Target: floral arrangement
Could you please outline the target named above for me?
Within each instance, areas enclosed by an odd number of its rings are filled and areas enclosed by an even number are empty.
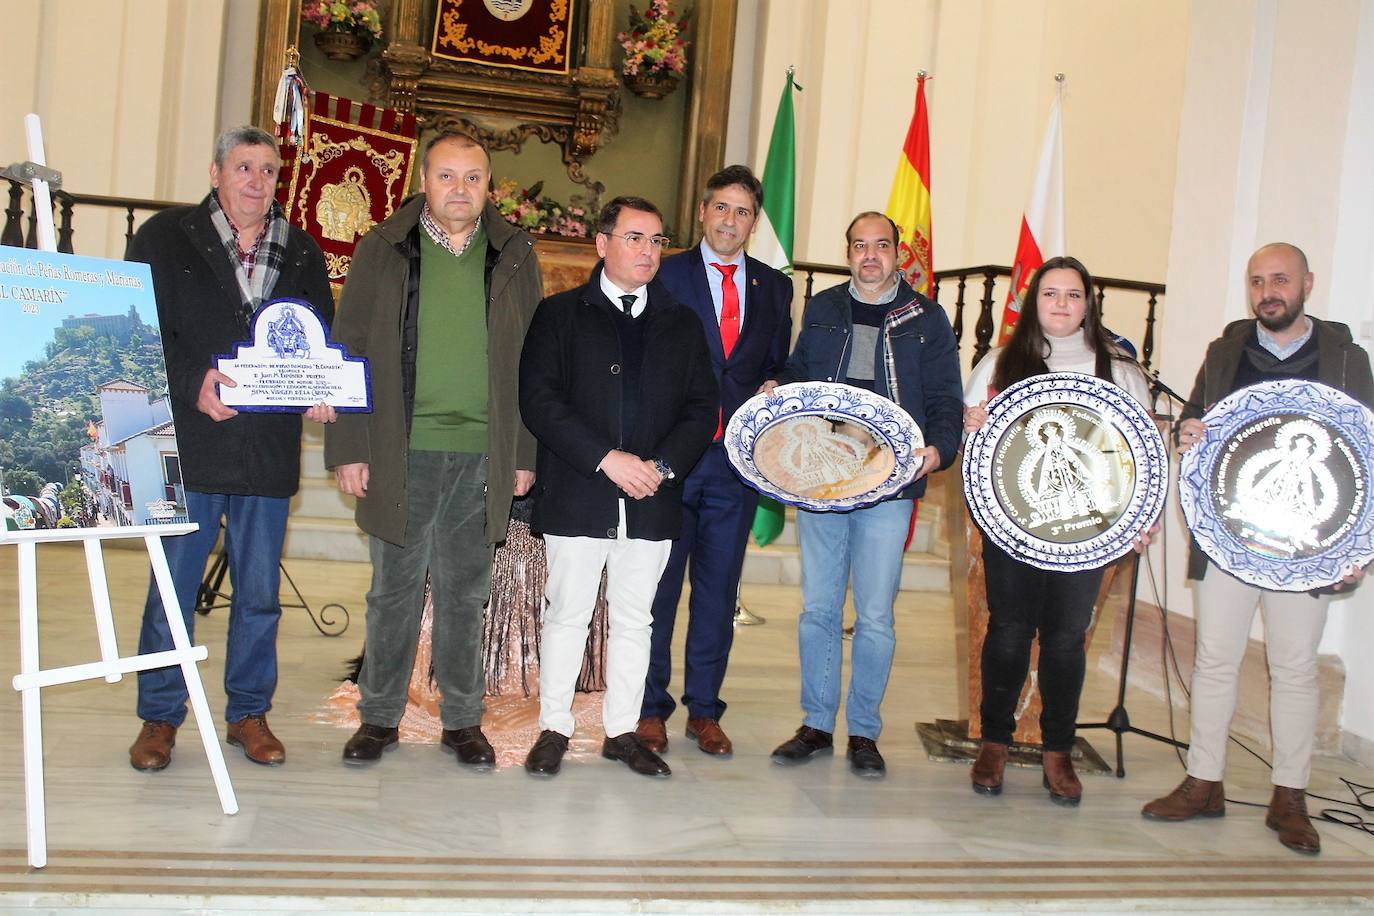
[[[681,35],[686,29],[690,12],[684,14],[676,20],[668,0],[651,0],[642,13],[631,3],[629,10],[629,30],[618,33],[617,38],[626,55],[622,68],[623,75],[632,76],[642,74],[684,76],[686,68],[686,41]]]
[[[491,200],[505,220],[531,233],[583,238],[592,236],[591,208],[577,195],[572,196],[570,206],[565,207],[560,203],[542,195],[542,181],[527,189],[520,189],[512,179],[502,179],[490,195]]]
[[[323,31],[348,32],[380,40],[382,33],[381,19],[378,10],[378,0],[303,0],[301,11],[302,19],[317,26]]]

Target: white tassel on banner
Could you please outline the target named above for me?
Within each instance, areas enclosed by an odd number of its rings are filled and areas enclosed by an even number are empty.
[[[306,109],[309,91],[298,68],[299,53],[294,47],[287,50],[287,64],[278,83],[273,106],[273,116],[278,136],[283,144],[295,146],[304,153],[304,146],[306,123]]]

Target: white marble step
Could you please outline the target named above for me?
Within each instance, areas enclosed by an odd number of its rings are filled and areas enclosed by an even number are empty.
[[[325,518],[294,515],[289,519],[283,555],[287,559],[320,559],[365,562],[369,561],[367,536],[359,530],[350,514],[347,518]]]
[[[332,478],[312,478],[303,476],[297,494],[293,497],[290,510],[292,519],[305,518],[346,519],[351,521],[354,517],[355,499],[341,492]]]

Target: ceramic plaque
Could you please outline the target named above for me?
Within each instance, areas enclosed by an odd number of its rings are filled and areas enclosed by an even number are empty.
[[[1303,591],[1335,584],[1353,567],[1374,561],[1374,507],[1369,488],[1374,466],[1374,412],[1338,390],[1305,379],[1261,383],[1236,392],[1221,400],[1202,418],[1208,429],[1202,441],[1184,454],[1180,472],[1180,500],[1191,531],[1201,547],[1217,565],[1246,582],[1272,590]]]
[[[984,534],[1005,551],[1040,569],[1068,571],[1096,568],[1123,556],[1160,515],[1168,490],[1168,456],[1165,443],[1147,410],[1117,385],[1084,373],[1046,373],[1011,385],[988,403],[989,420],[966,441],[963,463],[965,496],[972,516]]]
[[[893,401],[866,390],[831,382],[802,382],[780,386],[768,394],[756,395],[738,409],[726,427],[723,441],[732,465],[748,485],[781,502],[817,511],[842,511],[869,505],[900,491],[912,481],[919,466],[915,451],[924,445],[922,434],[911,416]]]

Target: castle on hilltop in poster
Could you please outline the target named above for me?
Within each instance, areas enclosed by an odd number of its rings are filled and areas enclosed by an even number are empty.
[[[165,365],[150,272],[147,265],[0,246],[0,314],[6,333],[0,345],[0,490],[5,530],[122,526],[185,522],[186,513],[175,434],[168,398]]]

